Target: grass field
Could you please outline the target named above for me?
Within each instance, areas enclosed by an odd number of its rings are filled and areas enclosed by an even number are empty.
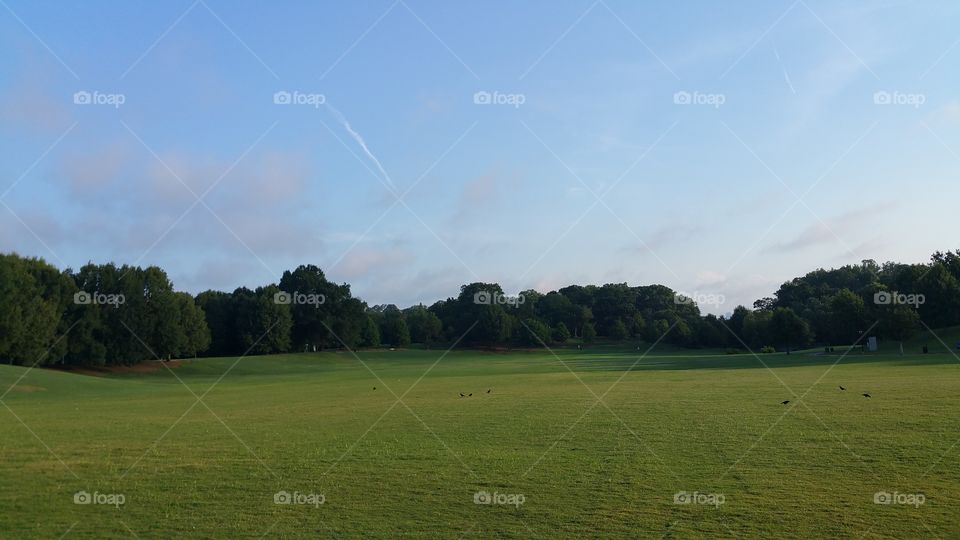
[[[352,538],[758,537],[957,538],[960,532],[960,362],[940,346],[935,354],[762,355],[723,355],[659,349],[638,360],[640,352],[599,347],[584,351],[492,353],[431,350],[336,353],[197,360],[144,372],[91,375],[0,365],[0,452],[0,538],[174,538],[319,537]],[[874,504],[876,492],[924,495],[924,504]],[[123,495],[123,505],[73,503],[79,490],[100,496]],[[323,504],[275,504],[275,494],[284,490]],[[476,493],[484,491],[513,504],[475,504]],[[697,493],[692,504],[674,503],[678,492]]]

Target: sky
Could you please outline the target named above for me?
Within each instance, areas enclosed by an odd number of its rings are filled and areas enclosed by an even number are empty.
[[[701,309],[718,315],[773,293],[781,283],[809,271],[872,259],[923,263],[933,251],[958,249],[960,150],[960,4],[953,2],[771,0],[727,3],[688,1],[458,2],[399,0],[353,2],[141,1],[40,2],[0,0],[0,251],[40,257],[61,268],[104,262],[162,266],[180,291],[229,290],[277,282],[284,270],[313,263],[372,305],[428,303],[458,294],[460,285],[475,281],[498,282],[509,292],[594,283],[664,284],[690,295],[724,299]]]

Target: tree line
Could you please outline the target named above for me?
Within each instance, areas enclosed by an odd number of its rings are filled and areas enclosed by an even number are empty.
[[[30,365],[93,365],[132,364],[148,359],[194,356],[208,349],[211,338],[204,313],[191,294],[175,291],[165,272],[161,268],[87,264],[75,272],[69,269],[62,271],[38,258],[25,258],[12,254],[0,254],[0,362]]]
[[[555,346],[570,342],[589,344],[600,338],[641,343],[663,342],[680,346],[760,350],[787,349],[810,345],[842,345],[854,343],[867,334],[893,340],[907,340],[925,325],[935,328],[960,324],[960,250],[933,254],[929,263],[912,264],[864,262],[828,270],[820,269],[782,284],[773,296],[755,301],[752,309],[737,305],[727,316],[703,315],[695,302],[664,285],[631,286],[627,284],[573,285],[546,293],[528,290],[509,296],[496,282],[464,284],[456,297],[402,309],[393,304],[371,306],[351,294],[350,285],[330,282],[318,266],[304,265],[284,273],[278,283],[252,289],[241,287],[231,292],[206,291],[195,296],[177,291],[161,268],[88,264],[77,270],[60,270],[40,259],[0,253],[0,360],[7,363],[76,366],[131,364],[150,359],[298,352],[328,349],[410,345],[500,348]]]

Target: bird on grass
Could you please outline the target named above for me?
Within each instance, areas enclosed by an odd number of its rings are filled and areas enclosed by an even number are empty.
[[[781,402],[782,405],[786,405],[786,404],[790,403],[789,399]]]
[[[862,396],[866,398],[871,398],[871,395],[868,393],[863,393]]]
[[[469,392],[468,397],[472,397],[472,393],[470,393]]]
[[[377,389],[374,385],[373,390],[375,391]]]
[[[491,391],[491,389],[488,389],[486,392],[488,395]]]
[[[461,398],[466,396],[462,393],[459,393],[459,395]]]
[[[845,388],[844,388],[841,384],[839,387],[840,390],[844,391],[847,389]]]

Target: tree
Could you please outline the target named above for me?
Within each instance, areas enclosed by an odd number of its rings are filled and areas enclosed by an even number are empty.
[[[634,337],[639,337],[643,336],[646,328],[646,321],[640,313],[636,313],[632,318],[629,324],[629,334]]]
[[[292,315],[289,305],[276,302],[275,295],[281,291],[275,284],[265,287],[259,287],[254,291],[244,288],[236,289],[233,294],[236,308],[236,328],[238,340],[244,354],[269,354],[289,351],[291,346]]]
[[[564,343],[570,339],[571,335],[567,327],[563,322],[560,322],[553,328],[551,336],[553,341],[559,343]]]
[[[879,329],[882,335],[899,342],[900,350],[900,354],[903,354],[903,341],[907,340],[914,336],[920,329],[920,318],[916,310],[906,305],[881,306],[886,309],[880,309],[880,318]]]
[[[361,335],[360,345],[367,347],[378,347],[380,344],[380,335],[378,326],[375,320],[371,317],[367,315]]]
[[[519,340],[521,344],[536,347],[543,346],[551,341],[551,328],[545,323],[536,319],[528,319],[523,322],[519,335]]]
[[[696,340],[697,344],[702,347],[718,347],[724,345],[726,340],[725,330],[717,317],[712,314],[708,314],[704,318],[698,328],[698,334]]]
[[[629,335],[627,328],[623,321],[618,319],[613,322],[609,332],[609,338],[619,341],[625,340]]]
[[[442,322],[437,316],[421,304],[407,309],[403,312],[410,334],[410,338],[412,342],[430,345],[440,337],[442,332]]]
[[[57,269],[40,259],[28,259],[13,255],[0,255],[0,357],[11,363],[24,365],[45,364],[58,360],[66,351],[66,344],[57,343],[57,333],[63,313],[72,300],[72,284],[67,276],[60,273]],[[61,346],[51,352],[50,347],[56,344]]]
[[[481,283],[477,282],[462,286],[459,296],[450,305],[450,326],[452,333],[449,337],[458,339],[463,336],[462,342],[466,344],[489,346],[506,343],[511,337],[514,324],[505,309],[516,309],[498,301],[505,296],[500,286],[495,283]]]
[[[192,296],[187,293],[179,292],[175,294],[179,309],[179,325],[182,331],[179,333],[181,340],[175,353],[179,356],[185,357],[190,356],[196,356],[207,349],[211,342],[211,336],[209,328],[206,323],[205,316],[202,309],[196,304]]]
[[[582,332],[582,339],[584,343],[591,343],[595,341],[596,335],[596,331],[592,323],[587,323],[583,325]]]
[[[380,334],[382,341],[390,345],[397,347],[404,347],[410,344],[411,341],[409,329],[402,312],[395,306],[390,305],[383,313],[383,319]]]
[[[301,265],[292,271],[285,271],[281,277],[278,292],[284,292],[283,300],[288,301],[292,318],[291,339],[295,350],[301,351],[312,347],[340,346],[339,340],[330,334],[332,305],[339,300],[335,285],[329,282],[320,268],[314,265]]]
[[[866,327],[865,305],[862,297],[847,288],[839,290],[829,301],[829,325],[832,337],[842,343],[854,343],[859,336],[859,332],[863,331]]]
[[[769,297],[765,297],[755,301],[753,304],[754,309],[757,311],[771,311],[775,308],[776,304],[776,299]]]
[[[780,307],[773,310],[770,322],[770,329],[771,335],[775,342],[784,345],[788,354],[794,345],[800,346],[806,344],[810,337],[808,324],[796,314],[792,309]]]
[[[744,318],[742,335],[742,339],[748,347],[755,348],[770,345],[774,342],[770,329],[770,324],[773,312],[764,310],[765,311],[748,311]],[[739,338],[736,343],[741,344]],[[738,337],[734,335],[734,340]]]
[[[647,326],[645,331],[644,340],[650,343],[657,342],[663,340],[670,330],[670,324],[665,318],[658,318],[653,320],[653,323]]]
[[[237,339],[236,318],[234,299],[230,293],[209,290],[199,294],[196,299],[197,304],[204,314],[211,338],[210,345],[207,350],[209,356],[221,356],[238,355],[244,353]]]

